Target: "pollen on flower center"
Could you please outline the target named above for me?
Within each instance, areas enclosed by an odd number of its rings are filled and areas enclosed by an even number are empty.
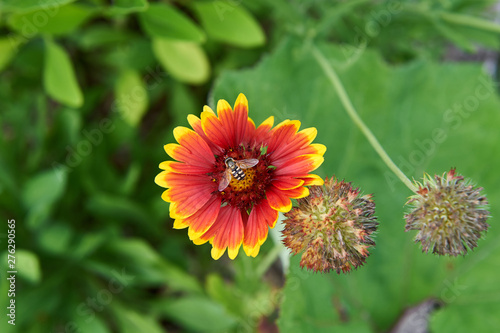
[[[216,181],[220,182],[227,167],[224,161],[228,156],[237,161],[248,159],[259,159],[257,165],[247,169],[241,169],[245,174],[245,178],[239,180],[232,176],[228,187],[221,191],[216,192],[221,196],[222,202],[243,210],[249,210],[254,205],[259,203],[266,198],[266,190],[271,182],[274,170],[270,167],[270,163],[266,154],[261,153],[260,147],[252,148],[248,146],[240,146],[228,149],[224,153],[216,158],[216,169],[214,176],[218,177]]]
[[[241,180],[237,180],[236,178],[232,177],[231,181],[229,185],[233,191],[239,192],[245,190],[246,190],[252,186],[253,186],[255,175],[255,170],[251,169],[247,169],[242,171],[245,173],[245,178]]]

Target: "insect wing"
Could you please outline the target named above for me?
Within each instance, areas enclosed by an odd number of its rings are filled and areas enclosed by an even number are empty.
[[[227,188],[231,180],[231,169],[227,168],[224,172],[219,183],[218,190],[221,191],[222,191]]]
[[[258,164],[260,160],[256,159],[242,159],[244,160],[239,160],[235,161],[236,165],[242,169],[248,169]]]

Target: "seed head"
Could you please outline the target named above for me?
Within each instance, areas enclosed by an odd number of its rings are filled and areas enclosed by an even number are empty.
[[[328,272],[334,269],[337,273],[348,272],[352,269],[362,265],[369,254],[367,249],[375,244],[370,235],[376,230],[378,223],[374,214],[375,205],[371,195],[360,195],[359,189],[353,189],[351,184],[333,178],[326,178],[324,186],[311,186],[309,196],[298,200],[298,207],[294,207],[291,211],[285,214],[284,227],[282,232],[284,236],[284,244],[295,254],[303,251],[300,266],[318,272]]]
[[[423,179],[423,183],[416,182],[418,189],[417,194],[410,197],[407,203],[411,208],[410,212],[405,215],[406,223],[405,231],[414,230],[419,230],[414,242],[421,242],[423,253],[431,251],[435,254],[452,256],[465,255],[468,250],[477,246],[477,241],[489,226],[486,222],[491,213],[487,210],[487,198],[481,194],[482,187],[475,188],[471,181],[457,174],[453,167],[449,172],[445,172],[442,176],[435,175],[433,180],[427,173]]]

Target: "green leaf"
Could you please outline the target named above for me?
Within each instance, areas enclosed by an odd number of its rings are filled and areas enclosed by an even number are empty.
[[[127,264],[134,263],[135,275],[149,282],[162,283],[166,283],[174,290],[193,292],[200,292],[201,288],[198,282],[195,278],[164,259],[148,244],[142,240],[136,239],[126,239],[122,240],[117,240],[109,244],[108,251],[116,255]]]
[[[51,11],[47,11],[46,9],[38,9],[34,11],[16,13],[8,17],[8,26],[17,31],[24,36],[28,37],[32,37],[38,34],[66,34],[70,33],[89,19],[93,15],[94,11],[88,7],[75,4],[71,4],[55,8]]]
[[[148,9],[148,4],[147,0],[114,0],[112,6],[108,8],[107,13],[111,15],[125,15],[136,12],[142,12]]]
[[[134,311],[134,310],[122,308],[121,306],[113,306],[115,315],[117,318],[118,325],[121,333],[135,333],[139,332],[158,333],[163,333],[164,331],[156,320],[150,316]]]
[[[469,287],[456,300],[442,311],[451,311],[440,322],[444,324],[459,303],[478,316],[478,320],[495,323],[492,312],[474,310],[476,304],[482,309],[499,299],[500,290],[497,271],[499,254],[493,245],[497,246],[500,229],[492,228],[476,249],[464,258],[445,258],[423,253],[413,241],[415,233],[404,233],[404,204],[410,192],[388,169],[347,115],[333,87],[311,53],[311,46],[300,40],[288,39],[252,70],[225,72],[219,79],[213,90],[211,105],[218,99],[234,100],[240,92],[245,93],[249,101],[249,114],[258,124],[273,114],[276,124],[288,118],[301,120],[301,128],[314,127],[319,131],[315,141],[326,145],[325,161],[316,173],[324,177],[333,175],[351,182],[365,193],[375,193],[376,213],[380,222],[375,248],[371,248],[366,264],[348,275],[324,274],[312,275],[298,268],[298,258],[292,258],[280,314],[279,327],[284,331],[293,330],[293,325],[305,330],[304,325],[332,332],[343,325],[336,319],[341,312],[354,321],[365,321],[361,328],[373,327],[377,331],[385,331],[392,327],[405,308],[429,298],[441,298],[448,279],[452,284],[455,278]],[[366,51],[354,59],[346,56],[341,48],[328,44],[320,48],[330,65],[335,68],[354,106],[389,154],[409,178],[419,179],[423,173],[440,174],[455,166],[458,171],[484,188],[490,202],[499,202],[500,193],[494,190],[500,186],[500,157],[498,145],[500,141],[500,102],[490,78],[483,73],[479,65],[461,64],[442,64],[420,61],[401,66],[389,66],[374,52]],[[499,205],[491,205],[492,217],[500,214]],[[471,325],[464,325],[463,331],[476,331],[471,321]],[[488,223],[495,225],[494,217]]]
[[[452,332],[458,333],[475,331],[482,332],[491,332],[496,331],[500,324],[500,319],[497,314],[500,313],[500,289],[498,285],[498,272],[500,268],[500,248],[497,237],[487,244],[480,244],[477,250],[481,252],[476,256],[477,262],[466,264],[456,270],[461,273],[452,275],[444,280],[437,294],[442,304],[442,308],[434,313],[430,320],[432,331],[445,333]],[[490,202],[496,199],[498,195],[493,198],[489,197]]]
[[[50,216],[52,212],[52,205],[36,205],[28,209],[27,213],[26,222],[26,226],[31,229],[37,229],[41,227],[46,223]]]
[[[135,163],[131,164],[123,180],[122,187],[121,185],[120,191],[125,195],[130,195],[136,187],[138,182],[141,175],[142,167],[142,165],[138,163]]]
[[[44,86],[47,93],[53,98],[63,104],[73,107],[80,107],[83,103],[83,96],[77,81],[71,61],[64,49],[49,39],[46,39],[46,44],[45,61],[43,74]]]
[[[243,7],[241,3],[234,2],[215,1],[211,2],[195,2],[194,7],[201,21],[202,25],[210,38],[236,46],[249,48],[263,45],[265,42],[265,35],[258,23],[247,10]]]
[[[281,330],[287,332],[350,332],[356,332],[363,333],[372,331],[366,323],[350,318],[349,325],[342,322],[346,320],[340,317],[348,306],[337,296],[331,296],[340,294],[333,280],[338,277],[331,275],[316,274],[309,272],[305,272],[299,267],[300,257],[294,256],[291,260],[290,271],[287,276],[287,281],[284,291],[285,299],[281,308],[281,315],[278,323]]]
[[[46,206],[51,205],[57,201],[65,191],[66,183],[67,173],[62,170],[47,170],[41,172],[29,179],[25,185],[22,196],[25,207],[29,208],[35,206]]]
[[[432,22],[435,26],[437,31],[443,35],[443,36],[451,41],[468,52],[472,53],[476,51],[476,47],[472,43],[472,42],[467,39],[467,37],[456,30],[455,27],[447,25],[447,24],[438,20]]]
[[[33,252],[21,249],[17,249],[15,253],[16,266],[19,276],[33,283],[38,283],[41,278],[41,273],[39,260],[37,255]]]
[[[199,29],[197,25],[193,23],[191,19],[171,5],[163,4],[151,4],[147,11],[139,14],[140,23],[147,34],[148,34],[152,37],[160,37],[194,42],[199,43],[203,42],[205,38],[203,31]]]
[[[75,326],[78,328],[79,332],[106,333],[110,332],[110,331],[103,321],[97,316],[93,317],[83,316],[77,313],[77,314],[74,318]],[[90,317],[93,320],[89,320]]]
[[[58,112],[58,118],[59,126],[61,129],[61,136],[67,144],[74,146],[77,142],[80,136],[80,132],[82,128],[82,124],[81,113],[74,109],[70,108],[64,108]]]
[[[223,332],[232,328],[237,324],[236,318],[229,314],[220,304],[216,303],[209,299],[196,296],[186,296],[175,300],[167,300],[158,304],[156,308],[159,313],[164,315],[188,330],[199,332]]]
[[[113,241],[109,246],[110,250],[114,252],[119,252],[121,257],[123,256],[134,262],[138,263],[153,264],[158,263],[161,259],[157,252],[153,249],[146,243],[142,240],[136,239],[120,240]]]
[[[448,333],[465,333],[473,331],[480,332],[493,332],[497,331],[500,324],[500,319],[498,315],[500,309],[498,305],[499,301],[498,295],[494,295],[497,297],[489,297],[490,301],[479,304],[474,303],[468,304],[461,304],[445,305],[445,307],[435,312],[430,321],[431,332]]]
[[[107,195],[108,194],[95,194],[87,203],[87,207],[91,212],[97,216],[100,216],[104,218],[119,218],[145,223],[150,219],[148,213],[137,203],[123,197]]]
[[[204,83],[209,78],[210,72],[210,65],[206,55],[202,48],[197,44],[192,42],[178,41],[161,38],[153,38],[153,50],[156,57],[168,73],[178,80],[185,83],[198,84]]]
[[[73,231],[69,226],[65,224],[60,223],[47,226],[40,230],[40,234],[38,238],[38,241],[41,247],[46,251],[53,254],[58,254],[63,255],[68,253],[73,236]]]
[[[80,34],[77,36],[79,44],[83,49],[88,50],[92,50],[99,47],[109,47],[118,43],[124,43],[131,39],[132,34],[129,32],[121,29],[117,29],[107,25],[103,24],[94,24],[82,30]]]
[[[72,247],[70,255],[74,257],[79,259],[87,256],[91,254],[95,251],[102,245],[106,242],[106,233],[91,233],[87,232],[78,239],[75,243],[74,247]]]
[[[212,299],[225,306],[226,309],[232,313],[240,317],[244,317],[244,307],[246,305],[241,302],[241,294],[232,286],[228,286],[227,282],[222,279],[219,275],[213,274],[209,274],[206,279],[206,292]]]
[[[107,65],[118,68],[121,70],[136,70],[142,73],[145,71],[144,77],[145,79],[149,78],[149,74],[154,66],[159,67],[151,49],[151,42],[145,38],[131,35],[126,40],[119,43],[120,47],[111,47],[106,56],[101,59]]]
[[[0,72],[8,65],[11,60],[18,50],[22,42],[22,40],[20,37],[10,33],[9,37],[0,38]]]
[[[134,70],[128,69],[122,71],[118,77],[115,86],[115,91],[116,107],[126,123],[132,126],[137,126],[140,122],[142,117],[146,111],[148,106],[148,94],[144,83],[139,73]]]
[[[22,12],[29,11],[37,9],[43,9],[47,13],[52,13],[57,10],[59,6],[70,3],[74,2],[76,0],[48,0],[44,1],[34,0],[3,0],[0,3],[0,11],[9,11]]]

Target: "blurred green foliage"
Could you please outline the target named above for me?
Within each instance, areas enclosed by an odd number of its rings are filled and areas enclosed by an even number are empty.
[[[495,86],[478,64],[444,63],[452,46],[471,53],[483,47],[498,50],[500,27],[492,22],[491,0],[287,1],[187,0],[171,1],[119,0],[0,0],[0,212],[4,223],[15,218],[16,246],[16,327],[7,323],[7,227],[0,232],[0,304],[3,309],[0,332],[271,332],[278,328],[284,332],[385,332],[393,327],[404,310],[432,297],[442,301],[443,307],[431,315],[431,332],[494,331],[498,323],[500,289],[495,281],[500,270],[497,221],[500,183],[496,173],[500,167],[498,98]],[[255,260],[241,254],[235,261],[211,259],[209,245],[195,246],[188,240],[185,230],[173,230],[166,203],[160,200],[161,189],[153,183],[159,163],[167,158],[161,146],[173,141],[172,128],[186,123],[187,114],[199,114],[204,104],[214,105],[220,97],[232,102],[241,91],[249,97],[250,116],[258,123],[273,114],[277,122],[290,118],[319,129],[317,141],[328,147],[319,175],[336,175],[375,195],[380,226],[376,245],[365,266],[347,276],[309,274],[299,269],[297,258],[292,258],[284,287],[281,266],[276,260],[281,248],[269,239]],[[448,259],[423,254],[404,230],[404,201],[410,193],[388,171],[360,132],[351,124],[329,82],[310,52],[316,44],[339,74],[354,104],[391,156],[409,177],[419,178],[425,172],[441,174],[452,166],[484,187],[492,207],[491,229],[476,250],[463,258]]]

